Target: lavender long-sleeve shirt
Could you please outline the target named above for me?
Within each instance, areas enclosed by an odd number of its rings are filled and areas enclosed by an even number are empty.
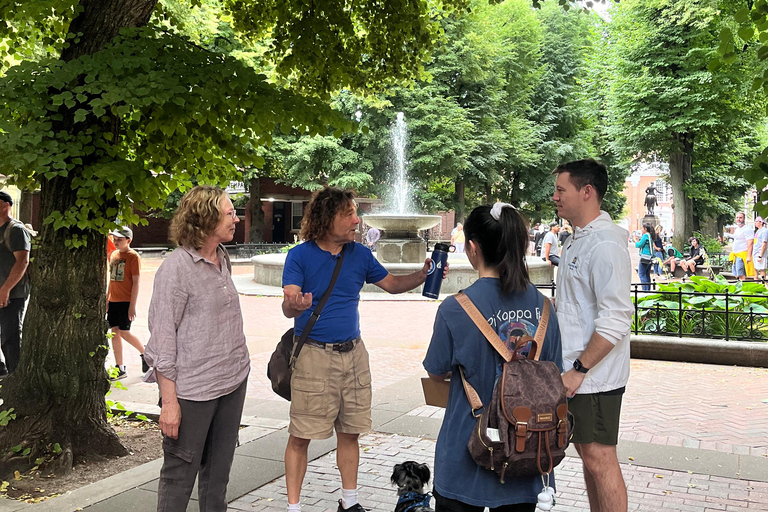
[[[167,257],[156,273],[148,317],[150,336],[145,352],[145,361],[154,368],[144,376],[144,382],[156,382],[156,371],[175,383],[178,398],[195,401],[211,400],[233,392],[247,377],[251,367],[247,348],[239,299],[222,251],[218,252],[220,268],[203,258],[194,248],[180,247]]]

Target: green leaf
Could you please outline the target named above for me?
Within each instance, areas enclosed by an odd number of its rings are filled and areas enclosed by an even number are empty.
[[[734,16],[736,23],[743,24],[751,22],[750,15],[750,9],[747,7],[743,7],[738,9]]]
[[[744,27],[744,28],[739,29],[738,34],[741,39],[745,41],[749,41],[753,38],[754,34],[755,33],[753,28],[751,27]]]

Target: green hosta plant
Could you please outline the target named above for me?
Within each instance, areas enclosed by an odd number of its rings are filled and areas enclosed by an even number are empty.
[[[756,339],[765,339],[768,335],[768,290],[762,283],[744,283],[740,281],[731,284],[719,275],[713,281],[703,277],[693,277],[687,282],[678,282],[658,285],[658,293],[650,294],[637,298],[637,312],[633,320],[638,332],[650,334],[655,332],[690,334],[709,337]]]

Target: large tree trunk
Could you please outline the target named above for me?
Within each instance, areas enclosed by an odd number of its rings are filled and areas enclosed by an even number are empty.
[[[263,230],[265,226],[265,217],[262,208],[260,185],[260,179],[257,177],[251,177],[249,188],[250,198],[250,209],[251,221],[249,235],[249,243],[258,243],[263,242]]]
[[[704,218],[706,219],[699,219],[699,223],[698,230],[704,235],[711,238],[717,238],[717,227],[718,223],[717,218],[709,217]]]
[[[27,190],[21,190],[21,197],[19,203],[19,220],[26,224],[31,224],[33,215],[33,193]]]
[[[2,384],[3,409],[13,408],[17,416],[0,433],[0,476],[29,467],[35,459],[59,451],[51,448],[57,443],[62,449],[61,455],[47,468],[64,472],[71,469],[72,461],[81,456],[127,454],[126,450],[106,421],[105,395],[109,388],[104,363],[107,352],[105,313],[106,241],[104,236],[92,231],[54,230],[52,223],[42,227],[31,265],[32,291],[24,326],[21,357],[17,370]],[[157,0],[80,0],[82,11],[70,25],[71,44],[62,54],[62,59],[68,61],[100,51],[125,27],[139,27],[147,24]],[[45,219],[53,212],[63,212],[75,206],[77,198],[72,186],[73,178],[92,162],[85,160],[68,175],[41,182],[41,219]],[[61,108],[62,120],[54,121],[54,130],[72,133],[89,123],[75,124],[73,109]],[[110,133],[114,142],[120,130],[119,118],[111,118],[94,137]],[[82,236],[87,245],[74,249],[65,247],[66,238],[72,235]],[[26,456],[12,453],[7,449],[18,444],[31,450]],[[101,214],[115,204],[105,201]]]
[[[463,180],[457,179],[455,183],[455,189],[457,204],[456,202],[455,221],[457,223],[461,222],[463,224],[465,220],[465,183]]]
[[[678,144],[675,150],[671,151],[669,157],[670,183],[672,190],[674,214],[674,232],[673,245],[680,248],[684,246],[693,229],[693,203],[684,190],[684,185],[691,179],[692,169],[693,135],[686,133],[677,133],[673,135]]]

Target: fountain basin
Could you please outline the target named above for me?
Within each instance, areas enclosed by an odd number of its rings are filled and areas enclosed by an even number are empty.
[[[441,288],[441,294],[452,294],[468,287],[478,278],[478,274],[472,267],[464,254],[451,254],[448,259],[450,267],[448,276],[443,282]],[[282,274],[286,254],[266,254],[253,257],[254,276],[253,280],[257,283],[278,287],[282,287]],[[529,256],[527,260],[531,282],[535,284],[550,284],[554,276],[554,268],[543,261],[539,257]],[[385,263],[384,267],[394,275],[403,275],[410,274],[423,268],[423,260],[420,264],[412,263]],[[386,292],[373,284],[367,284],[363,287],[362,292]],[[411,293],[421,293],[422,285],[415,289]]]
[[[377,245],[376,257],[383,264],[422,264],[426,256],[426,242],[417,234],[421,230],[428,229],[441,222],[442,217],[438,215],[415,215],[375,214],[367,214],[362,218],[368,225],[382,230],[382,236]]]
[[[363,216],[364,222],[369,225],[385,231],[385,238],[407,238],[418,237],[418,231],[428,229],[436,225],[441,222],[442,217],[438,215],[401,215],[379,214],[367,214]]]

